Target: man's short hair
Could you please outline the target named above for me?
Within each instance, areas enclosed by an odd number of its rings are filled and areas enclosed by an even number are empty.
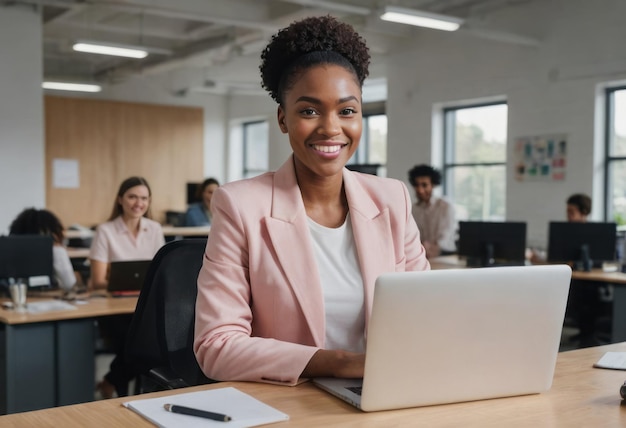
[[[592,207],[592,200],[588,195],[580,193],[581,194],[574,194],[570,196],[567,200],[567,205],[572,205],[576,207],[582,215],[589,215],[591,211]]]
[[[416,186],[416,179],[419,177],[429,177],[433,186],[439,185],[441,182],[441,173],[436,169],[431,166],[425,164],[421,164],[413,167],[409,172],[409,181],[412,186]]]

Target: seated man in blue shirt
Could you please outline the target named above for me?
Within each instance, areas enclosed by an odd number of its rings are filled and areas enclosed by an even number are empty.
[[[209,226],[211,223],[211,218],[210,205],[212,196],[214,192],[219,186],[219,182],[214,178],[207,178],[198,188],[197,198],[199,202],[190,205],[185,216],[185,226]]]

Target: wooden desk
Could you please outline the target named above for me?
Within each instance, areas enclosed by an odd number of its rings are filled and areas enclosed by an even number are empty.
[[[188,227],[182,227],[162,226],[164,236],[169,237],[179,236],[182,237],[207,237],[210,231],[210,226]]]
[[[169,237],[179,236],[182,237],[189,237],[208,236],[210,230],[210,226],[188,227],[176,227],[164,225],[162,228],[164,236]],[[90,230],[81,231],[71,230],[65,230],[64,234],[66,238],[88,238],[93,237],[94,232]]]
[[[70,258],[85,258],[85,259],[89,257],[90,250],[91,249],[87,248],[68,247],[67,250],[68,254]]]
[[[593,364],[607,351],[626,351],[626,343],[559,353],[553,386],[551,390],[542,394],[418,408],[368,413],[364,413],[308,383],[293,387],[250,383],[230,382],[124,398],[101,401],[0,417],[0,425],[4,427],[53,427],[118,426],[149,427],[154,426],[132,411],[120,406],[124,401],[208,389],[233,386],[290,415],[290,421],[278,423],[276,427],[290,426],[307,427],[334,426],[382,427],[397,426],[450,427],[571,427],[576,426],[609,428],[626,426],[626,405],[620,405],[619,388],[626,378],[626,372],[591,368]]]
[[[95,371],[94,352],[95,334],[94,321],[96,317],[133,313],[137,302],[137,298],[117,298],[93,297],[84,304],[76,304],[77,310],[55,311],[37,314],[19,313],[12,310],[0,309],[0,414],[11,413],[84,402],[93,400],[95,385]],[[43,299],[28,297],[29,302]]]

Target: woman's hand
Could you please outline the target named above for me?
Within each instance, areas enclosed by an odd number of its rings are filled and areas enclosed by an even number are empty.
[[[318,350],[309,361],[301,376],[306,378],[319,377],[356,378],[362,378],[364,371],[365,354],[362,354],[339,350]]]

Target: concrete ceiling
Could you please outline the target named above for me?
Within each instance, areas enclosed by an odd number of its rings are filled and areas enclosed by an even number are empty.
[[[527,36],[471,26],[472,21],[503,8],[514,7],[534,0],[404,0],[392,1],[356,0],[177,0],[0,0],[0,6],[7,7],[25,6],[39,8],[43,23],[44,78],[49,79],[96,81],[105,84],[115,84],[131,78],[146,76],[176,75],[178,81],[189,81],[187,87],[181,84],[180,91],[191,89],[215,93],[260,91],[258,71],[259,55],[272,34],[295,20],[308,16],[330,14],[354,25],[367,41],[372,53],[372,78],[378,81],[385,79],[384,57],[391,49],[419,36],[419,31],[415,27],[384,22],[379,19],[380,10],[386,4],[412,8],[464,18],[468,22],[462,30],[471,35],[499,40],[508,43],[532,44],[537,42]],[[130,59],[76,52],[71,49],[77,40],[85,40],[147,47],[151,53],[144,59]]]

